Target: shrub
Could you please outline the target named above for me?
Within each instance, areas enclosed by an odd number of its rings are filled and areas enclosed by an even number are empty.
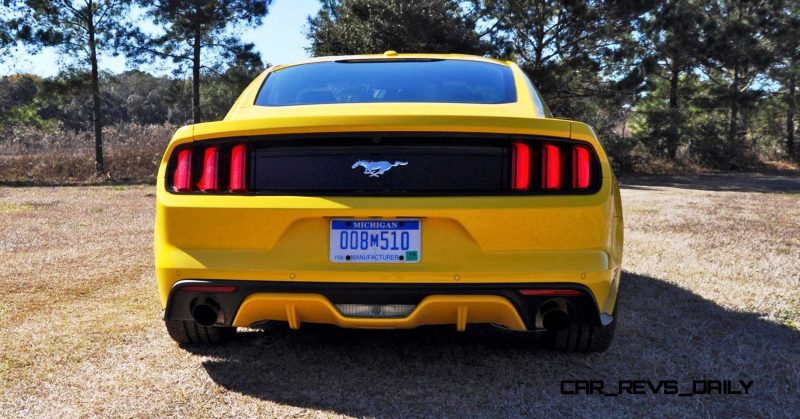
[[[128,123],[104,127],[104,154],[107,172],[102,180],[94,177],[94,140],[90,132],[78,132],[58,127],[7,126],[0,136],[0,183],[77,184],[89,181],[154,182],[161,157],[176,127],[172,125],[146,125]]]

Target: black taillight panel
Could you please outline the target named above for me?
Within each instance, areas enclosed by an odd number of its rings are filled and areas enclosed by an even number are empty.
[[[172,153],[168,167],[166,187],[172,193],[217,194],[336,196],[464,196],[487,195],[568,195],[596,193],[602,185],[602,170],[597,153],[591,144],[567,139],[474,134],[408,133],[333,134],[278,136],[202,141],[179,146]],[[387,164],[392,167],[377,170],[372,168]]]

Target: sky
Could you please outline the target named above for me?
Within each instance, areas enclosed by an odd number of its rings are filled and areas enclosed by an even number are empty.
[[[304,48],[309,45],[305,35],[307,28],[307,16],[316,14],[320,8],[320,0],[275,0],[269,10],[268,15],[264,18],[261,26],[245,31],[242,37],[244,41],[254,43],[265,64],[280,64],[309,57]],[[57,75],[59,68],[59,57],[55,49],[47,48],[34,55],[22,48],[18,48],[17,51],[4,58],[3,62],[0,66],[0,75],[19,73],[30,73],[45,77]],[[126,70],[125,58],[100,56],[99,61],[102,70],[117,73]],[[151,67],[142,65],[141,69],[156,74],[164,74],[168,72],[163,65]]]

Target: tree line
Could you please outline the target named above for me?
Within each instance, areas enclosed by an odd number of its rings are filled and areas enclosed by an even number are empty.
[[[800,3],[796,0],[597,0],[324,0],[320,14],[309,19],[310,52],[315,55],[351,54],[395,49],[401,51],[460,52],[491,56],[515,61],[529,74],[556,116],[588,121],[598,130],[619,165],[632,164],[637,155],[646,154],[671,161],[682,160],[725,169],[747,168],[759,153],[774,158],[797,159],[796,135],[797,81],[800,71]]]
[[[87,87],[91,85],[90,73],[82,71],[64,71],[56,76],[45,78],[28,74],[18,74],[0,77],[0,124],[6,128],[23,125],[45,129],[63,129],[75,131],[93,131],[92,119],[88,117],[93,111],[93,94]],[[182,125],[193,122],[192,81],[170,76],[157,76],[138,70],[129,70],[118,74],[101,72],[99,78],[102,118],[104,126],[128,123],[143,125]],[[204,75],[199,84],[199,110],[205,120],[218,120],[223,118],[240,93],[264,67],[259,63],[244,63],[234,64],[221,73]]]
[[[596,128],[617,166],[627,171],[644,159],[695,164],[724,169],[746,169],[760,159],[797,160],[797,80],[800,75],[800,0],[321,0],[321,12],[308,18],[309,55],[379,53],[385,51],[463,53],[491,56],[516,62],[528,73],[556,116],[586,121]],[[23,42],[30,49],[53,45],[64,55],[74,58],[58,77],[43,80],[19,75],[0,80],[0,119],[38,123],[55,120],[71,129],[94,130],[98,173],[102,171],[102,124],[126,121],[181,123],[221,118],[243,87],[265,66],[251,45],[240,41],[236,30],[259,25],[272,1],[124,0],[8,1],[0,22],[0,49]],[[135,70],[116,75],[104,73],[97,61],[98,50],[108,55],[123,54],[132,66],[164,60],[172,62],[178,74],[191,73],[186,82],[180,77],[157,77]],[[154,34],[140,29],[132,15],[161,29]]]
[[[191,69],[192,90],[191,99],[192,122],[203,121],[200,102],[201,72],[216,72],[215,68],[227,62],[248,62],[252,66],[260,65],[260,59],[253,51],[253,45],[241,41],[235,32],[243,25],[258,26],[267,13],[271,0],[22,0],[6,0],[1,10],[3,18],[0,24],[0,40],[6,47],[19,41],[34,50],[43,47],[55,47],[73,68],[88,70],[89,84],[92,98],[91,125],[94,132],[96,169],[98,174],[104,172],[102,131],[106,114],[100,89],[100,68],[97,57],[100,52],[113,56],[123,54],[133,64],[165,60],[173,61],[179,72],[187,67]],[[151,33],[139,29],[144,20],[161,29]],[[134,10],[143,12],[138,22],[132,18]]]

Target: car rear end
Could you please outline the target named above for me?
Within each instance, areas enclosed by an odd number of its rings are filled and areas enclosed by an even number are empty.
[[[535,94],[517,68],[511,66],[517,91],[517,101],[497,104],[385,103],[322,104],[272,108],[267,118],[255,104],[259,89],[247,88],[227,120],[179,129],[169,146],[159,173],[155,235],[156,268],[165,321],[185,341],[212,341],[211,334],[235,327],[255,327],[267,321],[283,321],[295,329],[306,323],[325,323],[357,328],[409,328],[422,325],[451,324],[459,331],[474,323],[492,323],[517,331],[550,331],[564,350],[603,350],[603,331],[613,330],[622,248],[622,218],[617,184],[604,153],[591,129],[582,123],[525,115],[525,110],[536,108]]]

